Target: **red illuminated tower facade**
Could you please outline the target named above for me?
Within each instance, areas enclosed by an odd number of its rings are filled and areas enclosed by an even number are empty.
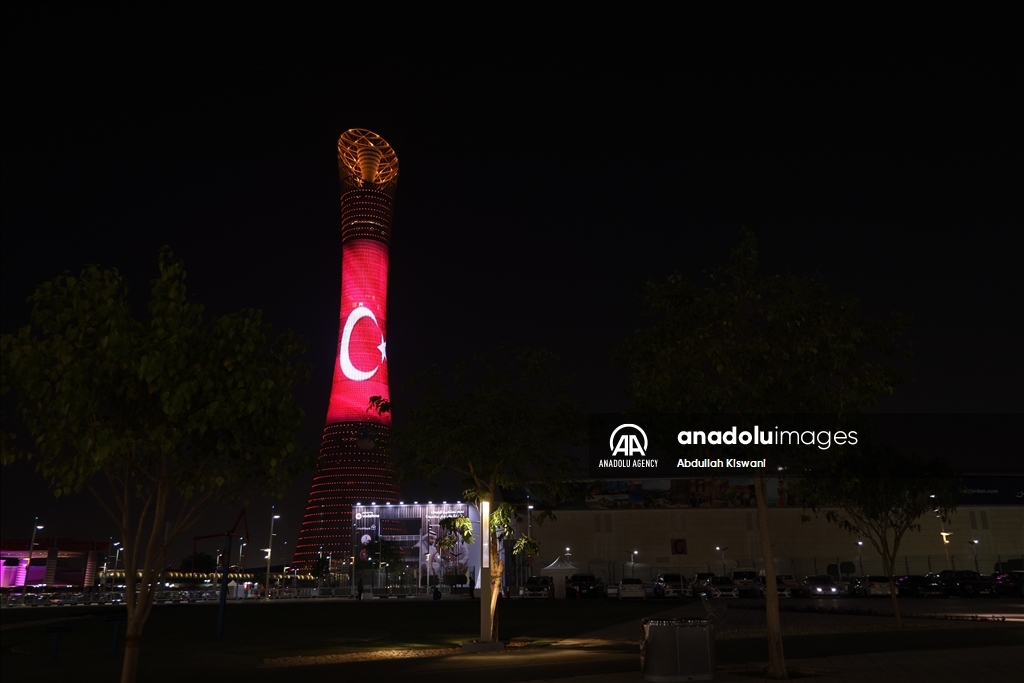
[[[387,446],[391,417],[368,410],[371,396],[389,397],[387,349],[387,286],[389,247],[394,199],[398,175],[398,158],[386,141],[377,134],[364,129],[349,129],[338,140],[338,162],[341,185],[342,280],[338,342],[329,407],[317,467],[295,553],[294,564],[299,569],[312,569],[320,556],[332,555],[334,563],[346,562],[351,554],[352,504],[398,502],[398,490]]]

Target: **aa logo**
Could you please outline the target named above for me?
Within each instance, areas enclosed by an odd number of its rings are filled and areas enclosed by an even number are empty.
[[[612,432],[609,443],[612,456],[621,455],[629,457],[637,456],[644,457],[648,446],[647,434],[639,426],[632,424],[624,424],[619,426]]]

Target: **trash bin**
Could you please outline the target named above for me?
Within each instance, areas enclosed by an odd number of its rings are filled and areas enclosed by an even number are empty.
[[[640,651],[641,657],[641,670],[646,681],[653,683],[675,683],[689,681],[714,681],[715,659],[713,625],[705,619],[643,619],[641,623]]]

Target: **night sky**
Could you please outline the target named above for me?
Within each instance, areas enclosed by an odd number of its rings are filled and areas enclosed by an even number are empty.
[[[683,14],[661,15],[655,6],[629,4],[627,13],[527,15],[525,5],[498,5],[500,20],[465,13],[471,5],[441,6],[410,16],[405,5],[360,5],[364,17],[290,5],[8,3],[2,5],[2,316],[4,334],[28,323],[27,296],[45,280],[93,262],[122,270],[142,307],[161,245],[169,245],[187,266],[191,293],[213,315],[254,307],[277,327],[295,329],[307,340],[314,377],[299,393],[308,416],[300,438],[307,449],[319,446],[337,340],[340,252],[336,139],[348,127],[370,128],[389,141],[401,160],[389,285],[388,354],[397,422],[413,376],[428,364],[450,365],[502,342],[558,352],[591,411],[623,409],[625,378],[608,356],[639,323],[644,282],[678,271],[692,278],[723,262],[745,225],[759,238],[763,272],[817,275],[837,291],[858,295],[868,313],[913,315],[914,378],[882,406],[889,412],[1021,412],[1024,405],[1020,86],[1020,42],[1000,33],[1009,5],[928,5],[929,15],[873,17],[865,5],[762,10],[753,5],[688,5]],[[52,535],[101,540],[117,532],[86,494],[57,504],[30,467],[20,463],[2,471],[2,537],[25,538],[36,513]],[[312,472],[280,502],[276,544],[296,542]],[[255,542],[267,535],[269,501],[254,501],[248,512]],[[214,512],[187,535],[220,532],[237,512],[226,508]],[[407,498],[428,496],[424,482],[404,488]],[[168,558],[175,566],[191,544],[183,540]],[[452,486],[428,494],[438,499],[458,497]],[[817,27],[813,38],[794,27]]]

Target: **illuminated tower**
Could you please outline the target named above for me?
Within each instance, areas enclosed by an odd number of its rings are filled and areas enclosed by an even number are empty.
[[[338,162],[341,187],[342,281],[338,344],[331,393],[319,459],[293,561],[299,569],[311,569],[319,556],[331,554],[335,563],[347,560],[351,553],[351,516],[353,503],[398,502],[398,490],[386,443],[391,418],[367,409],[372,396],[389,397],[387,356],[386,305],[389,247],[393,206],[398,174],[398,158],[385,140],[367,129],[349,129],[338,140]]]

